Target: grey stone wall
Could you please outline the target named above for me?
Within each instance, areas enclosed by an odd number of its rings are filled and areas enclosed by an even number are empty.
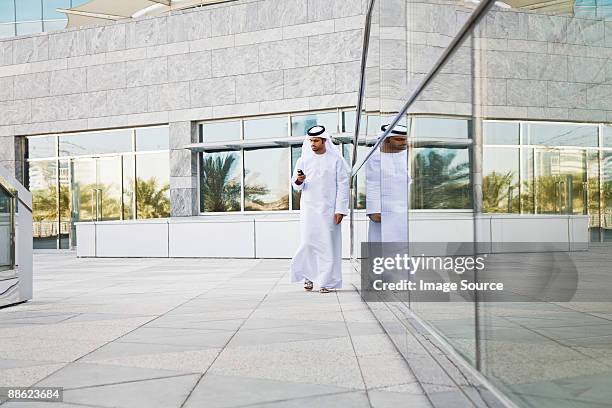
[[[612,79],[612,21],[546,15],[530,11],[493,8],[475,30],[473,42],[466,42],[414,106],[412,112],[473,115],[475,80],[481,93],[478,102],[485,118],[609,122],[612,118],[612,88],[609,84]],[[396,92],[405,96],[428,71],[473,9],[453,2],[441,2],[401,0],[406,10],[407,78],[405,87],[396,81]],[[391,105],[397,107],[397,97],[390,95]],[[400,0],[381,0],[390,4]]]
[[[15,169],[19,177],[22,155],[15,153],[15,137],[29,135],[169,123],[171,131],[171,191],[173,215],[192,215],[197,200],[194,196],[194,156],[182,149],[184,141],[193,141],[193,121],[242,116],[354,106],[357,98],[358,76],[365,0],[241,0],[175,13],[167,16],[115,23],[109,25],[0,40],[0,160],[4,166]]]

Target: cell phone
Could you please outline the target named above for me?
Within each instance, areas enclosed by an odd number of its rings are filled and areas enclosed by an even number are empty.
[[[302,170],[300,169],[298,169],[297,172],[298,176],[303,176],[304,174]]]

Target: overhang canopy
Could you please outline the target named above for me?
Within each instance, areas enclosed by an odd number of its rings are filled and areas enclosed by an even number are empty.
[[[68,23],[66,28],[80,27],[101,24],[111,21],[135,18],[143,16],[153,16],[162,14],[168,11],[194,7],[200,5],[219,3],[236,0],[92,0],[84,4],[70,9],[58,9],[58,11],[65,13],[68,17]]]

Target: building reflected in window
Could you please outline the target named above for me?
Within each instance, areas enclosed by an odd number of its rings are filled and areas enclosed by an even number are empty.
[[[38,161],[30,162],[29,167],[29,189],[32,194],[33,218],[33,236],[35,249],[57,249],[58,227],[58,221],[57,166],[57,161],[53,160],[47,161]]]
[[[507,148],[485,147],[483,157],[483,178],[482,182],[483,190],[483,211],[490,213],[518,213],[520,209],[519,166],[519,148]]]
[[[217,153],[205,153],[200,156],[200,212],[228,212],[241,210],[241,199],[240,154],[237,152],[221,152]]]

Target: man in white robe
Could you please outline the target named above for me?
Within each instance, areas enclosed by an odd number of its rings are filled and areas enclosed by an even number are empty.
[[[348,214],[349,194],[349,168],[323,126],[315,126],[310,128],[302,146],[302,155],[297,161],[291,180],[293,188],[301,192],[300,211],[301,244],[291,262],[290,268],[293,282],[304,282],[304,288],[309,292],[316,284],[320,289],[321,294],[342,287],[342,255],[341,222],[344,216]]]
[[[366,164],[366,213],[370,219],[368,227],[368,242],[408,242],[408,229],[409,185],[411,181],[409,169],[409,163],[407,137],[407,128],[401,125],[397,125],[372,155]],[[388,125],[384,125],[381,129],[381,137]]]

